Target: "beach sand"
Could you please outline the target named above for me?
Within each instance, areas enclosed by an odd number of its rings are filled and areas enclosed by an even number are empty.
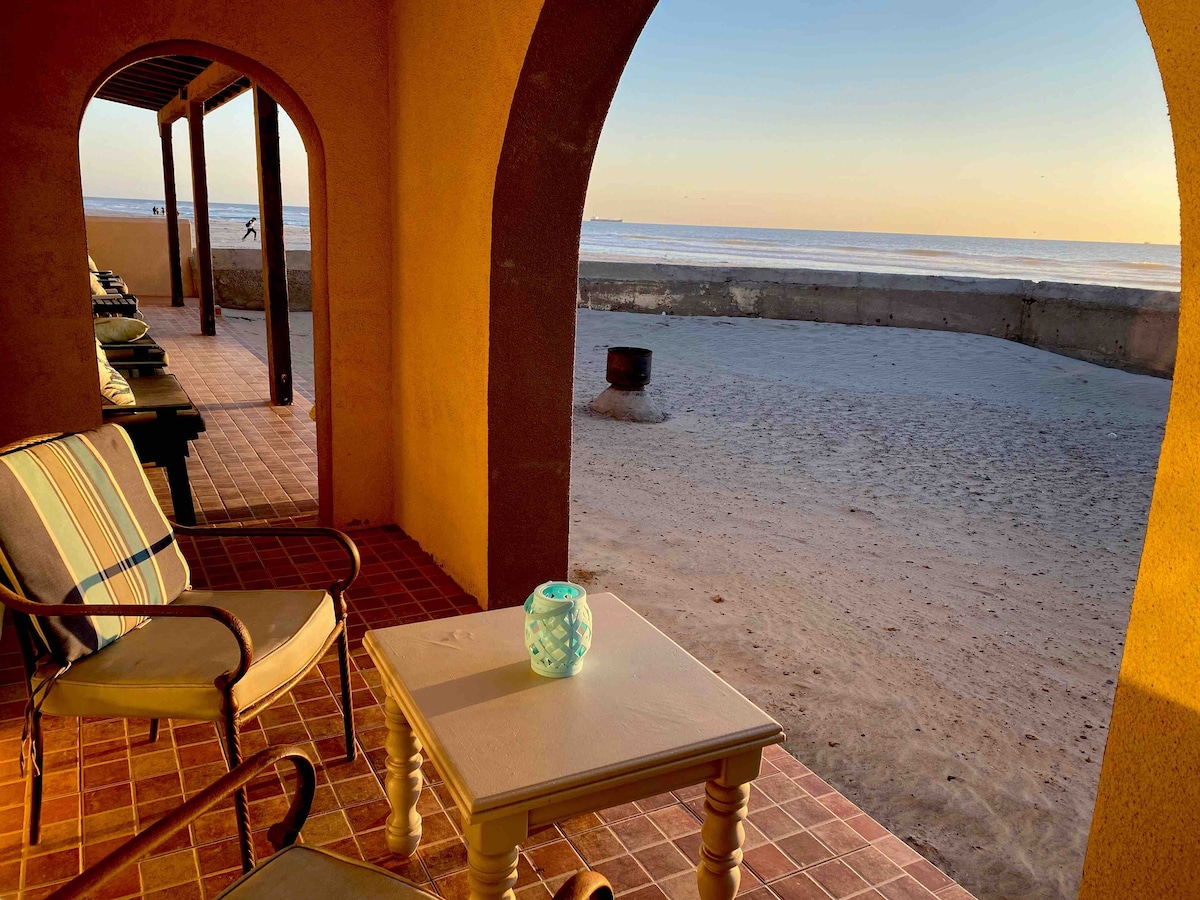
[[[792,753],[981,898],[1068,898],[1076,894],[1171,382],[1104,368],[996,339],[966,334],[752,319],[679,318],[584,310],[579,315],[572,493],[571,576],[593,591],[612,590],[783,723]],[[592,416],[585,405],[603,389],[605,349],[623,343],[654,349],[653,395],[672,416],[664,425],[636,425]],[[293,314],[298,390],[311,383],[311,315]],[[263,314],[226,311],[225,326],[261,345]]]
[[[580,311],[572,495],[571,575],[594,591],[613,590],[784,724],[790,752],[982,898],[1074,897],[1079,879],[1171,382],[1099,367],[997,339],[961,334],[764,320],[685,318]],[[603,389],[605,347],[622,343],[654,349],[653,393],[672,418],[662,425],[634,425],[589,415],[585,404]]]

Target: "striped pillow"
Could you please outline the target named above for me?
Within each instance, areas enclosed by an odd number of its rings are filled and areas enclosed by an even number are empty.
[[[110,424],[97,430],[58,438],[0,455],[0,549],[22,594],[32,601],[51,604],[167,604],[189,588],[190,572],[124,429]],[[144,617],[94,615],[74,617],[47,617],[33,620],[49,650],[61,662],[78,659],[100,649],[145,621]]]

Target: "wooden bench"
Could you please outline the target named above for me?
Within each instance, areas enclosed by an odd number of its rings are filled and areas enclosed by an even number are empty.
[[[189,442],[196,439],[206,428],[203,418],[174,375],[160,374],[131,379],[130,384],[135,400],[134,406],[108,406],[103,409],[104,421],[118,424],[125,428],[142,463],[165,468],[176,519],[179,524],[192,525],[196,523],[195,507],[185,461],[189,455]]]

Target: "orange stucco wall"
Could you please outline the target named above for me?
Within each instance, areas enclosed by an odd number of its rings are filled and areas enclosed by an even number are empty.
[[[279,100],[301,132],[309,151],[314,254],[314,325],[320,431],[323,515],[337,525],[392,521],[391,199],[387,5],[343,0],[334,13],[323,0],[262,0],[250,9],[238,0],[181,3],[156,0],[114,0],[86,4],[65,0],[42,0],[8,7],[0,34],[0,137],[0,271],[20,273],[25,286],[19,297],[0,297],[0,354],[8,383],[22,386],[0,395],[0,444],[33,433],[94,427],[100,417],[90,346],[84,226],[78,155],[78,126],[90,93],[117,62],[152,44],[157,52],[212,56],[249,72]],[[188,42],[211,44],[212,52]]]
[[[396,457],[395,500],[398,522],[470,593],[487,603],[489,292],[493,187],[512,97],[542,0],[449,0],[443,3],[398,3],[391,28],[394,39],[391,73],[392,99],[399,114],[394,117],[394,269],[397,300],[393,350],[398,380],[393,432],[400,436]]]
[[[1200,46],[1200,5],[1191,0],[1141,0],[1140,5],[1159,62],[1174,132],[1181,204],[1183,269],[1178,353],[1171,403],[1110,728],[1080,894],[1086,900],[1200,896],[1200,868],[1195,847],[1200,821],[1200,607],[1200,397],[1200,311],[1196,307],[1200,280]]]
[[[123,278],[131,292],[138,296],[170,296],[171,289],[167,240],[167,223],[165,217],[101,216],[87,215],[86,220],[88,251],[100,269],[113,271]],[[191,221],[181,218],[178,225],[181,253],[185,263],[182,267],[184,297],[196,297],[192,268],[187,262],[192,253]]]

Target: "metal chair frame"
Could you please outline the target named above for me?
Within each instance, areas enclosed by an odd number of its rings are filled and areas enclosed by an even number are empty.
[[[246,708],[239,708],[232,691],[249,669],[254,658],[250,632],[234,614],[217,606],[136,605],[123,604],[100,607],[78,604],[46,604],[25,600],[0,582],[0,602],[11,609],[21,645],[28,691],[33,698],[33,680],[39,661],[47,654],[28,618],[51,616],[63,617],[103,614],[157,618],[211,618],[230,630],[239,647],[239,664],[215,678],[215,685],[221,694],[221,712],[227,761],[231,771],[241,763],[241,724],[254,718],[299,683],[313,666],[308,667],[276,690]],[[349,649],[346,628],[346,591],[360,572],[361,560],[355,543],[345,534],[329,527],[218,526],[173,526],[174,533],[201,538],[296,537],[328,538],[336,541],[347,554],[350,571],[328,588],[334,604],[335,627],[321,649],[317,662],[337,642],[347,761],[354,761],[356,753],[349,672]],[[34,706],[29,723],[32,746],[32,790],[29,831],[30,845],[39,843],[42,793],[42,767],[41,712]],[[247,798],[244,786],[235,793],[235,812],[244,871],[248,871],[255,865]],[[158,719],[151,719],[150,741],[158,740]]]

